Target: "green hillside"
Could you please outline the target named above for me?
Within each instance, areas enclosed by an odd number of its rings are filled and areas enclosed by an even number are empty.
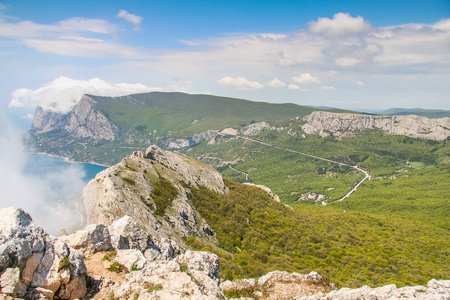
[[[423,284],[432,278],[445,279],[450,278],[450,265],[448,260],[450,245],[450,237],[447,230],[418,222],[377,215],[345,211],[331,207],[324,207],[320,213],[313,210],[292,210],[270,199],[265,192],[257,188],[225,180],[230,190],[230,195],[218,195],[204,188],[192,191],[191,200],[216,233],[219,241],[218,247],[200,242],[193,238],[187,239],[190,245],[199,250],[207,250],[217,253],[221,260],[221,274],[227,279],[246,277],[257,277],[277,269],[305,274],[314,270],[341,287],[358,287],[366,284],[373,287],[394,283],[401,286]]]
[[[125,131],[143,131],[152,133],[156,130],[156,136],[168,136],[182,138],[205,131],[223,129],[229,127],[237,128],[248,125],[253,122],[265,121],[270,122],[285,120],[298,116],[305,116],[315,110],[321,110],[309,107],[286,103],[282,104],[277,104],[222,97],[210,95],[196,95],[181,93],[152,92],[121,97],[101,97],[88,95],[98,102],[97,107],[109,117],[111,121]],[[342,110],[332,109],[328,111],[345,112]]]
[[[371,173],[373,179],[364,183],[349,199],[331,205],[342,210],[372,213],[397,217],[407,220],[415,220],[443,228],[450,228],[450,180],[450,144],[446,141],[435,141],[399,136],[384,135],[379,131],[368,131],[355,137],[339,139],[332,137],[322,138],[311,136],[300,138],[302,132],[296,122],[285,123],[282,131],[268,130],[253,138],[267,143],[362,167]],[[323,206],[313,200],[300,200],[301,195],[309,192],[325,195],[325,202],[333,202],[346,194],[357,182],[363,178],[363,174],[351,168],[319,160],[280,149],[241,139],[234,139],[213,145],[202,143],[185,152],[214,166],[225,176],[241,182],[248,181],[268,186],[286,203],[301,211],[312,210],[321,214]]]

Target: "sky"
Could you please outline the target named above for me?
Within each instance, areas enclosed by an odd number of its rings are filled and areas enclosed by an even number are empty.
[[[15,205],[25,209],[48,230],[58,231],[68,217],[64,212],[56,211],[55,203],[60,195],[80,192],[83,185],[83,172],[75,166],[44,176],[32,176],[24,167],[28,158],[22,151],[21,133],[29,129],[36,105],[56,112],[68,112],[84,93],[107,96],[115,96],[154,91],[175,91],[210,94],[276,103],[295,103],[300,105],[325,106],[361,110],[387,109],[392,107],[450,109],[450,0],[406,1],[402,0],[356,1],[289,1],[243,0],[211,1],[137,0],[129,1],[107,0],[0,0],[0,169],[1,207]]]
[[[268,102],[357,109],[386,109],[392,107],[450,109],[450,0],[410,1],[264,1],[204,1],[158,1],[12,0],[0,0],[0,109],[17,123],[28,127],[36,105],[56,111],[67,112],[85,93],[112,96],[151,91],[180,91],[190,93],[205,93]]]

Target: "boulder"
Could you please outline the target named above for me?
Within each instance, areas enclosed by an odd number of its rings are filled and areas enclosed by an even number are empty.
[[[199,271],[204,273],[212,279],[217,280],[220,272],[220,268],[219,259],[217,255],[209,252],[203,251],[192,251],[188,250],[183,254],[178,257],[178,263],[182,265],[186,265],[188,272]]]
[[[49,235],[39,226],[35,224],[30,216],[20,208],[11,207],[0,209],[0,244],[0,265],[2,293],[20,296],[28,289],[32,293],[25,298],[29,299],[39,297],[40,292],[34,291],[38,288],[44,289],[47,294],[57,295],[62,299],[73,299],[83,297],[86,293],[86,268],[84,264],[84,257],[82,253],[72,248],[69,248],[65,242]]]
[[[16,297],[22,297],[25,295],[27,287],[20,278],[20,268],[7,268],[0,277],[1,291],[2,293],[10,295]]]
[[[102,224],[90,224],[84,228],[68,236],[63,236],[58,239],[66,242],[71,247],[75,249],[83,249],[93,253],[100,251],[107,251],[112,250],[111,240],[109,232],[108,227]]]
[[[350,300],[365,299],[424,299],[442,300],[450,299],[450,280],[444,280],[438,281],[432,278],[426,286],[417,286],[397,288],[394,284],[376,288],[370,288],[369,286],[365,286],[356,289],[342,288],[336,291],[333,291],[326,295],[323,299],[328,300],[346,299]]]
[[[140,250],[134,249],[129,249],[125,250],[117,250],[117,254],[114,260],[120,264],[126,267],[129,271],[134,271],[142,269],[147,265],[148,261],[145,257]]]
[[[131,217],[125,215],[125,216],[115,221],[108,227],[111,238],[111,244],[114,249],[138,249],[144,252],[149,246],[153,246],[153,243],[151,239],[149,239],[148,233],[143,230]]]

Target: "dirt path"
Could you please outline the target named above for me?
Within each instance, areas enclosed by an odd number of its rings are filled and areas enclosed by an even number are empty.
[[[227,166],[234,171],[242,174],[245,175],[245,178],[248,182],[248,174],[242,171],[240,171],[234,168],[230,165]]]
[[[236,136],[237,138],[257,143],[267,146],[275,148],[294,153],[309,157],[316,159],[325,161],[343,166],[347,166],[365,174],[365,177],[354,186],[351,191],[342,197],[332,202],[328,203],[322,200],[322,205],[327,205],[342,201],[346,199],[358,189],[364,181],[368,179],[370,180],[371,176],[369,172],[359,167],[344,163],[313,155],[290,149],[272,144],[267,143],[257,140],[237,135]]]

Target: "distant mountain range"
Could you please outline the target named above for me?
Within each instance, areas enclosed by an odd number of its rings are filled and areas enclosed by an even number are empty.
[[[266,122],[275,123],[297,117],[302,117],[314,111],[323,110],[294,104],[277,104],[222,97],[210,95],[195,95],[180,93],[153,92],[119,97],[103,97],[91,95],[84,95],[71,111],[66,114],[57,113],[37,108],[34,117],[32,127],[26,140],[32,151],[43,152],[59,156],[70,157],[78,161],[95,162],[106,164],[114,164],[134,150],[139,149],[144,149],[151,144],[156,144],[164,146],[172,139],[186,138],[213,130],[222,130],[230,127],[239,129],[256,122]],[[344,110],[336,109],[328,109],[329,112],[350,112]]]
[[[415,115],[424,116],[428,118],[437,118],[450,117],[450,110],[430,109],[414,108],[410,109],[406,108],[390,108],[390,109],[377,112],[377,114],[386,115]]]
[[[372,116],[355,112],[326,107],[318,108],[297,105],[292,103],[278,104],[253,101],[209,95],[194,95],[183,93],[152,92],[118,97],[103,97],[85,94],[69,113],[63,114],[44,110],[38,107],[35,112],[32,127],[28,135],[27,143],[32,151],[72,158],[77,161],[94,162],[110,165],[116,163],[135,149],[143,150],[151,144],[156,144],[164,148],[182,148],[195,146],[203,140],[211,141],[219,132],[229,128],[234,132],[238,132],[253,124],[264,122],[263,128],[276,127],[280,124],[293,119],[299,120],[305,134],[352,136],[351,132],[378,128],[390,134],[441,140],[446,138],[449,125],[444,121],[434,121],[411,118]],[[314,112],[322,112],[327,114],[317,114],[311,119],[303,119]],[[309,124],[308,128],[304,127],[305,122]]]

